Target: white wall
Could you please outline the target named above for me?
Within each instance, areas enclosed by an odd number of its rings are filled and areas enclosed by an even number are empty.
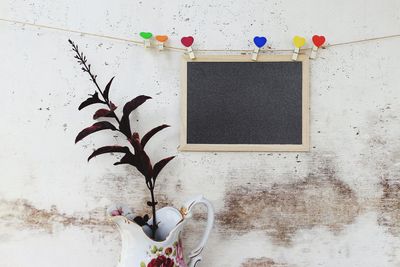
[[[163,204],[178,206],[189,197],[203,192],[214,204],[218,213],[215,230],[205,251],[202,266],[372,266],[400,266],[400,176],[400,129],[399,124],[400,42],[398,38],[322,50],[319,59],[311,63],[311,134],[312,150],[308,153],[178,153],[178,157],[165,169],[160,178],[162,184],[160,199]],[[179,133],[179,52],[161,53],[122,42],[21,26],[0,22],[1,123],[0,136],[0,266],[59,266],[115,266],[119,252],[119,237],[115,229],[105,221],[104,207],[113,202],[125,202],[143,211],[147,193],[137,172],[128,168],[112,166],[113,155],[100,157],[87,164],[86,159],[94,148],[115,141],[113,137],[99,133],[74,146],[73,141],[78,131],[91,123],[92,107],[78,113],[77,107],[93,90],[92,85],[76,64],[67,39],[72,38],[87,55],[103,85],[116,74],[111,96],[120,105],[140,93],[155,97],[138,110],[139,132],[167,122],[173,126],[153,139],[149,146],[151,157],[157,159],[177,152]],[[274,48],[291,48],[291,37],[297,34],[309,37],[316,33],[325,34],[331,43],[400,33],[400,2],[396,0],[307,1],[169,1],[39,0],[0,0],[0,17],[27,21],[108,35],[137,39],[140,31],[169,34],[172,45],[179,46],[180,36],[192,34],[196,37],[196,49],[252,49],[250,41],[254,35],[267,34]],[[200,234],[199,226],[204,224],[200,216],[185,235],[186,244],[192,245]]]

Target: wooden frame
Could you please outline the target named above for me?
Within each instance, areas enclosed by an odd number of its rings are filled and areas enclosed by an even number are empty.
[[[309,151],[309,68],[309,57],[306,55],[299,55],[297,61],[302,62],[302,144],[271,144],[207,144],[188,144],[187,141],[187,62],[191,62],[188,56],[184,55],[182,59],[181,74],[181,130],[179,151],[239,151],[262,152],[275,152],[279,151],[296,152],[304,152]],[[214,55],[212,56],[198,56],[193,62],[253,62],[250,55],[246,55],[224,56]],[[266,62],[292,62],[292,55],[259,55],[257,61]]]

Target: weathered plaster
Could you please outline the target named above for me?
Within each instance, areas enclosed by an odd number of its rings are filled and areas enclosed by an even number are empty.
[[[133,122],[139,121],[137,128],[141,133],[164,122],[173,126],[155,137],[148,146],[151,157],[157,159],[173,154],[178,155],[158,178],[163,187],[158,199],[161,206],[170,205],[178,206],[191,196],[202,193],[214,203],[216,210],[216,226],[204,254],[203,266],[247,267],[252,266],[295,266],[300,267],[329,266],[400,267],[400,145],[399,107],[400,89],[399,38],[324,49],[311,65],[311,153],[178,153],[179,128],[180,54],[149,50],[122,42],[9,24],[0,22],[1,121],[0,146],[0,266],[11,267],[39,266],[43,267],[114,266],[118,259],[120,240],[117,232],[104,216],[105,207],[110,203],[121,202],[131,204],[139,214],[146,211],[147,192],[139,174],[131,168],[111,166],[116,156],[100,156],[87,164],[86,159],[94,148],[116,142],[116,137],[99,133],[77,145],[73,142],[78,130],[91,124],[92,108],[78,112],[77,107],[94,89],[73,58],[67,39],[72,38],[87,55],[103,86],[115,74],[111,96],[118,106],[138,94],[147,94],[154,97],[134,114]],[[10,18],[97,33],[137,39],[138,32],[146,30],[170,36],[170,45],[179,46],[180,36],[194,34],[196,48],[234,49],[252,49],[251,39],[255,35],[266,34],[273,48],[291,48],[291,39],[296,33],[310,38],[314,33],[325,34],[331,43],[400,33],[400,2],[396,0],[317,1],[307,0],[300,3],[279,0],[267,1],[141,1],[67,0],[63,1],[1,0],[0,17]],[[184,241],[189,246],[194,246],[202,231],[206,217],[200,210],[185,232]]]

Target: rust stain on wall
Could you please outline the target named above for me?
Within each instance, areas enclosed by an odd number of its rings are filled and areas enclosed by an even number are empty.
[[[112,231],[111,224],[105,217],[105,213],[104,210],[94,210],[89,213],[80,215],[76,214],[72,215],[67,215],[59,212],[55,206],[48,210],[37,208],[24,199],[20,199],[13,201],[6,201],[4,200],[0,201],[0,223],[6,227],[11,227],[19,229],[34,229],[43,230],[51,234],[55,225],[60,224],[65,227],[70,226],[86,227],[92,229],[96,227],[102,227],[102,231],[106,231],[108,232]]]
[[[256,188],[240,186],[231,188],[226,194],[224,211],[218,214],[217,218],[224,228],[224,232],[229,233],[233,232],[242,234],[257,230],[263,230],[277,243],[281,245],[289,245],[292,237],[299,229],[309,229],[319,226],[326,227],[336,234],[346,225],[351,224],[361,211],[361,206],[354,191],[346,184],[337,178],[334,170],[330,168],[325,168],[309,175],[302,180],[287,184],[276,184],[268,188]]]
[[[273,260],[269,258],[263,257],[261,258],[250,258],[245,260],[241,265],[243,267],[286,267],[289,265],[278,263],[277,263]]]

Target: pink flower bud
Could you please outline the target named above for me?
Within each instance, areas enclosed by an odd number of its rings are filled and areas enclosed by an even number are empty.
[[[111,213],[112,216],[120,216],[121,215],[121,211],[119,210],[113,210]]]

